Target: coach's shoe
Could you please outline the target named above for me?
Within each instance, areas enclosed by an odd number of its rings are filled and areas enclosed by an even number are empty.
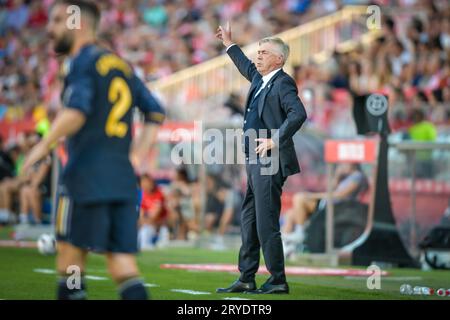
[[[243,282],[239,280],[236,280],[230,287],[226,288],[219,288],[215,291],[218,293],[243,293],[241,292],[251,291],[256,289],[256,285],[255,281],[249,282]]]
[[[274,285],[276,284],[272,284],[265,282],[259,289],[251,291],[247,291],[246,293],[253,294],[289,294],[289,287],[287,283],[280,284]]]

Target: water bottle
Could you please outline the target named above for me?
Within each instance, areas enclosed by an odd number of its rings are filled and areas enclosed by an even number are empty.
[[[413,289],[411,285],[407,284],[404,284],[400,286],[400,293],[404,295],[412,295],[413,293]]]
[[[434,295],[435,291],[433,288],[426,287],[422,287],[422,294],[425,295]]]
[[[407,284],[403,284],[400,288],[400,293],[406,295],[434,295],[435,293],[435,289],[429,287],[417,286],[412,287],[411,285]],[[445,296],[445,289],[440,289],[444,294]]]
[[[433,288],[425,287],[415,286],[417,287],[414,287],[414,294],[419,295],[432,295],[436,292],[435,291]]]
[[[422,287],[419,286],[415,286],[413,289],[413,294],[416,295],[422,295]]]
[[[449,290],[443,289],[445,288],[441,288],[439,289],[438,289],[436,293],[437,293],[438,296],[444,297],[450,295],[450,288]]]

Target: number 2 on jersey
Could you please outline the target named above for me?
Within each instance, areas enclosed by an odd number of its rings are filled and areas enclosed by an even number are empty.
[[[107,120],[105,129],[107,136],[112,137],[116,137],[123,138],[127,134],[128,128],[128,124],[124,122],[120,121],[130,108],[131,107],[132,99],[131,93],[128,85],[124,79],[119,77],[116,77],[112,79],[109,89],[108,96],[109,101],[113,104]]]

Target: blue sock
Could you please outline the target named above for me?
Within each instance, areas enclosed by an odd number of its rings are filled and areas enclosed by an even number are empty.
[[[131,278],[126,280],[122,282],[121,283],[119,287],[119,293],[122,300],[146,300],[149,298],[146,289],[145,289],[143,281],[138,278],[134,277],[136,278]]]
[[[71,290],[67,284],[67,277],[61,277],[58,283],[57,295],[57,299],[60,300],[86,300],[87,298],[86,287],[85,282],[83,276],[81,279],[79,288],[72,288]]]

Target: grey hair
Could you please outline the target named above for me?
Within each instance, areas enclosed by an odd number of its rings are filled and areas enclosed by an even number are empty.
[[[289,56],[290,50],[289,46],[281,39],[277,37],[268,37],[264,38],[259,41],[259,45],[260,45],[264,43],[271,43],[275,44],[278,49],[279,52],[283,59],[283,64],[286,62]]]

